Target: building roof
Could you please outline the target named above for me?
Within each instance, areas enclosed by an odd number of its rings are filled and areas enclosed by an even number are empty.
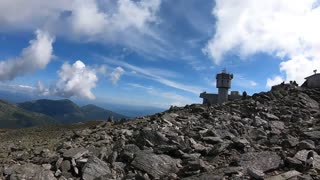
[[[306,79],[308,79],[315,76],[319,76],[320,74],[320,73],[316,73],[318,74],[314,74],[305,78]]]

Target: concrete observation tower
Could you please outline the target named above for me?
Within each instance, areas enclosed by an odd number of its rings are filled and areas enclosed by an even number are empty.
[[[221,104],[227,101],[228,101],[228,91],[231,87],[231,81],[233,78],[233,74],[230,74],[226,72],[226,70],[225,68],[222,72],[222,73],[216,75],[216,86],[218,89],[218,103]]]

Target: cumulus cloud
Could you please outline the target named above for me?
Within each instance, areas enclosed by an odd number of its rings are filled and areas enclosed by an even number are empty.
[[[304,77],[310,75],[314,68],[319,68],[320,60],[320,37],[317,32],[320,32],[320,25],[318,22],[320,18],[320,8],[318,0],[270,0],[266,1],[244,0],[240,1],[236,0],[217,0],[212,14],[217,18],[216,29],[216,33],[203,50],[217,65],[221,62],[225,54],[230,51],[237,51],[242,58],[257,53],[266,53],[276,56],[285,61],[280,64],[280,70],[284,72],[287,80],[297,80],[297,82],[302,83]],[[302,64],[307,66],[301,66]]]
[[[4,60],[0,62],[0,80],[4,81],[5,80],[12,80],[19,76],[31,73],[39,69],[44,69],[51,59],[53,50],[52,44],[55,39],[46,32],[37,29],[36,34],[36,39],[29,41],[30,45],[26,48],[22,50],[21,55],[15,58]]]
[[[37,85],[37,90],[38,94],[46,96],[51,95],[59,96],[68,98],[73,96],[81,98],[92,99],[96,99],[92,91],[95,87],[98,80],[98,75],[104,72],[99,68],[95,68],[86,66],[82,61],[78,60],[74,63],[70,65],[67,61],[63,64],[58,72],[59,80],[54,84],[48,87],[39,81]]]
[[[115,68],[114,70],[110,75],[110,80],[111,80],[113,84],[117,84],[117,83],[120,79],[123,74],[124,74],[125,70],[123,68],[119,67]]]
[[[277,85],[283,82],[285,80],[280,76],[275,76],[272,78],[268,78],[267,81],[266,87],[269,88],[270,88],[275,85]]]
[[[64,63],[61,68],[58,72],[58,74],[60,78],[58,82],[56,84],[56,94],[57,94],[64,97],[69,97],[73,96],[82,97],[90,99],[95,99],[95,97],[93,93],[92,94],[92,90],[96,85],[97,80],[98,82],[98,78],[96,74],[96,71],[86,66],[82,61],[78,60],[74,64],[70,65],[69,63]]]

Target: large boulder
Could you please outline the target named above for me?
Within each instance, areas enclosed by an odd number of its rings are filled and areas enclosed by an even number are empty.
[[[51,171],[43,169],[41,166],[36,165],[28,163],[29,164],[21,165],[15,165],[12,169],[10,180],[28,180],[39,179],[52,180],[56,180],[56,179]]]
[[[136,157],[134,159],[131,164],[134,167],[147,173],[156,179],[159,179],[171,173],[175,173],[178,172],[179,168],[178,167],[180,163],[180,160],[174,159],[167,155],[158,155],[151,153],[138,153]]]
[[[262,151],[264,152],[252,152],[246,153],[241,156],[239,164],[245,169],[249,168],[253,168],[260,171],[264,172],[278,168],[281,162],[281,157],[274,152],[266,151]]]
[[[95,156],[93,156],[89,158],[87,163],[84,166],[82,170],[83,174],[82,175],[83,180],[93,180],[100,177],[112,174],[108,164],[105,162],[101,160]]]

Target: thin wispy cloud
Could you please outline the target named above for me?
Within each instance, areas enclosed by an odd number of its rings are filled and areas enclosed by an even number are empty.
[[[165,91],[148,86],[140,85],[142,84],[132,83],[128,83],[128,86],[135,88],[138,88],[145,91],[150,95],[153,97],[160,97],[162,100],[161,104],[160,102],[156,103],[162,107],[166,107],[166,108],[172,105],[177,106],[183,106],[187,104],[191,104],[194,103],[194,100],[178,94],[174,92],[166,91]]]
[[[121,76],[125,73],[125,70],[123,68],[119,67],[115,68],[114,70],[110,75],[110,79],[111,81],[114,85],[118,83],[117,82],[120,80]]]
[[[238,87],[247,88],[245,89],[250,89],[255,88],[258,84],[258,83],[252,80],[251,80],[244,76],[240,74],[234,74],[234,79],[232,80],[232,84],[234,84],[238,86]]]
[[[200,87],[182,84],[165,78],[155,74],[151,71],[149,71],[143,68],[136,66],[130,64],[122,61],[113,60],[113,59],[105,57],[99,57],[103,59],[104,59],[105,63],[108,63],[121,66],[126,68],[132,71],[134,71],[143,75],[147,78],[158,82],[164,85],[174,88],[189,92],[193,93],[198,95],[202,91]]]

